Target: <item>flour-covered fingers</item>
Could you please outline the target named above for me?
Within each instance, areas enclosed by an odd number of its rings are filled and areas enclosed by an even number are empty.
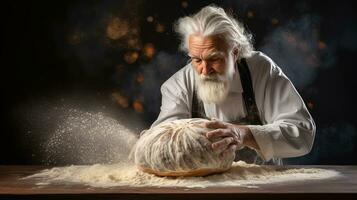
[[[222,128],[227,128],[227,126],[224,122],[218,121],[208,121],[210,122],[206,122],[205,125],[207,128],[215,129]]]
[[[238,147],[236,143],[234,143],[230,145],[229,144],[228,148],[221,153],[221,158],[224,159],[229,155],[230,155],[236,151]]]
[[[222,151],[227,148],[230,144],[235,143],[236,143],[233,137],[226,137],[218,141],[213,143],[212,146],[213,149],[216,150],[222,150]]]
[[[206,137],[210,140],[217,138],[223,137],[232,136],[232,135],[229,130],[225,129],[215,129],[217,130],[213,130],[206,133]]]

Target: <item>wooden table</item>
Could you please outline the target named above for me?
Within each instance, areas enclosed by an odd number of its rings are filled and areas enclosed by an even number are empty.
[[[0,199],[13,199],[17,198],[26,199],[105,199],[193,199],[255,199],[274,199],[278,198],[291,199],[313,199],[317,198],[328,199],[357,199],[357,166],[308,166],[288,166],[286,167],[305,168],[310,168],[314,167],[339,171],[343,175],[340,177],[322,180],[291,182],[287,182],[259,185],[259,188],[235,187],[219,187],[197,188],[189,188],[167,187],[163,188],[153,187],[124,187],[102,188],[96,188],[83,185],[72,184],[37,186],[33,180],[20,180],[20,178],[36,173],[43,169],[50,168],[49,166],[0,166]]]

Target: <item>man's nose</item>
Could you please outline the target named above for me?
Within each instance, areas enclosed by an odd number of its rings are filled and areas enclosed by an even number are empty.
[[[208,62],[204,61],[202,63],[202,69],[201,74],[205,75],[205,76],[210,74],[211,72],[211,67],[206,63]]]

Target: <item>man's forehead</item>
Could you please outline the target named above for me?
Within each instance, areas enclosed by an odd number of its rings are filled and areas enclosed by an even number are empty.
[[[202,51],[211,55],[215,54],[216,55],[224,54],[227,50],[226,46],[222,40],[222,39],[216,36],[206,36],[194,35],[190,35],[189,38],[189,55],[191,56],[195,56],[194,54],[198,53]]]
[[[208,58],[217,57],[215,56],[221,57],[225,56],[224,52],[215,50],[211,50],[211,51],[206,52],[204,56],[203,54],[203,57]],[[193,51],[194,52],[189,52],[188,55],[189,57],[194,58],[198,57],[199,58],[202,56],[200,55],[195,55],[197,54]]]
[[[194,34],[189,36],[189,47],[205,48],[210,47],[214,47],[218,49],[225,47],[223,39],[217,36],[208,36],[196,35]]]

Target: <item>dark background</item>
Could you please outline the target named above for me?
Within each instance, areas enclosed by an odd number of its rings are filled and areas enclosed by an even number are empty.
[[[182,16],[196,12],[203,6],[213,3],[226,9],[245,24],[254,37],[254,44],[257,50],[263,51],[277,63],[294,83],[315,119],[317,130],[314,146],[311,153],[303,157],[286,160],[290,164],[357,164],[357,151],[356,94],[355,59],[357,42],[356,15],[351,1],[315,1],[251,0],[195,1],[191,0],[153,1],[134,0],[96,1],[63,0],[63,1],[10,1],[1,4],[1,93],[2,97],[1,110],[0,164],[43,164],[38,156],[36,138],[28,139],[31,132],[41,125],[35,119],[46,114],[41,108],[64,104],[89,110],[94,109],[93,105],[104,105],[114,116],[123,114],[140,120],[148,127],[155,119],[159,111],[160,103],[160,85],[178,69],[185,65],[187,57],[178,51],[179,40],[172,28],[173,22]],[[46,123],[42,123],[42,130],[46,128]]]

